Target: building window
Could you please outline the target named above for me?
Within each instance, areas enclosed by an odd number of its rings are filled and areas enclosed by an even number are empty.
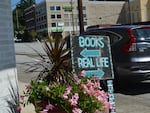
[[[86,10],[86,6],[82,6],[82,10]],[[76,9],[78,10],[79,8],[77,5]]]
[[[43,20],[43,15],[41,18],[42,22]]]
[[[88,16],[86,14],[82,14],[84,19],[85,18]],[[74,18],[76,16],[75,14]],[[79,18],[79,13],[78,16]]]
[[[51,17],[51,19],[55,19],[55,14],[52,14]]]
[[[61,10],[61,7],[60,6],[56,6],[56,10]]]
[[[36,10],[36,14],[41,14],[46,12],[46,8],[40,8]]]
[[[54,6],[50,6],[50,10],[55,10],[55,7]]]
[[[84,6],[83,5],[82,10],[86,10],[86,6]]]
[[[87,25],[87,22],[84,22],[84,25]]]
[[[44,25],[42,23],[41,28],[44,29]]]
[[[37,31],[39,28],[37,25],[36,27]]]
[[[86,18],[88,16],[85,14],[83,14],[83,18]]]
[[[56,23],[51,23],[52,28],[53,27],[56,27]]]
[[[57,14],[57,18],[60,19],[61,17],[61,15],[59,14]]]
[[[45,21],[46,20],[46,16],[44,16]]]
[[[44,24],[45,28],[47,28],[47,24]]]

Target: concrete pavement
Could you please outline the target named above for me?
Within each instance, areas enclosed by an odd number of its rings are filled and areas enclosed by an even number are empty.
[[[31,73],[30,74],[25,72],[24,73],[24,69],[22,65],[18,64],[17,63],[17,68],[18,80],[19,94],[22,95],[24,90],[25,90],[25,85],[28,85],[29,82],[32,78],[33,77]],[[35,113],[34,110],[34,106],[33,105],[29,105],[25,107],[22,107],[21,113]]]
[[[21,113],[35,113],[34,110],[34,106],[33,105],[29,105],[25,107],[22,107]],[[25,87],[26,83],[23,83],[19,81],[18,83],[19,85],[19,93],[20,95],[23,94],[23,90],[25,89],[24,85]]]

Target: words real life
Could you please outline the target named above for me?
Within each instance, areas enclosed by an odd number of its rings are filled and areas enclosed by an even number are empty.
[[[77,58],[78,66],[80,68],[97,68],[104,67],[108,68],[109,66],[109,57],[105,56],[106,57],[102,56],[101,52],[106,50],[103,50],[105,46],[104,39],[103,37],[84,37],[80,36],[78,39],[79,46],[80,48],[84,48],[80,53],[81,56],[83,56],[82,58],[80,57]]]

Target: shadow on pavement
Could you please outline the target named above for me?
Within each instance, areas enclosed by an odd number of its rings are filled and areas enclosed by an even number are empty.
[[[150,81],[143,81],[145,82],[133,83],[128,83],[124,84],[126,83],[122,84],[121,83],[116,86],[115,87],[115,93],[121,93],[127,95],[138,95],[143,94],[150,93]]]

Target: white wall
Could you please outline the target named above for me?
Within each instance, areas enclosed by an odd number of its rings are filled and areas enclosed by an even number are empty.
[[[13,101],[12,97],[10,93],[11,91],[12,93],[12,94],[17,96],[18,99],[17,77],[16,65],[15,56],[14,46],[13,37],[13,26],[12,19],[11,4],[11,0],[0,0],[0,113],[9,113],[13,112],[8,110],[11,110],[8,108],[10,108],[7,102],[7,100],[9,100]],[[16,100],[15,102],[12,102],[15,104]],[[13,91],[14,89],[14,93]]]

